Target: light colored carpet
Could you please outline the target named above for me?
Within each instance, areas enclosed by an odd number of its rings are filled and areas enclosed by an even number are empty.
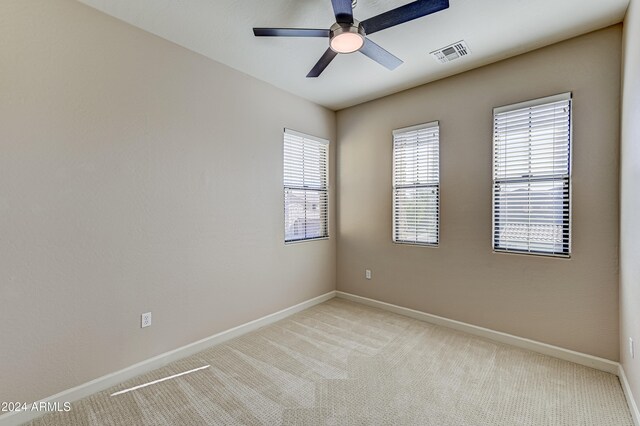
[[[277,323],[174,363],[73,404],[71,412],[50,414],[31,423],[35,425],[408,425],[633,425],[620,384],[616,376],[568,362],[474,337],[470,335],[340,299],[333,299]],[[208,364],[210,368],[111,398],[111,393]]]

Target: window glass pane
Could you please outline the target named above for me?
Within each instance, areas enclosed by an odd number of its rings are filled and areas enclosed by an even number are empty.
[[[326,191],[305,190],[285,189],[285,233],[287,241],[326,237],[326,218],[327,196]]]
[[[568,250],[568,239],[565,235],[565,227],[568,221],[568,182],[564,180],[549,180],[536,182],[513,183],[507,182],[496,184],[494,189],[495,205],[494,211],[495,217],[495,242],[498,247],[507,250],[514,250],[531,252],[562,253]]]
[[[394,192],[395,220],[396,231],[395,236],[396,242],[417,242],[433,244],[437,244],[438,240],[438,217],[439,201],[438,188],[437,187],[404,188],[398,189]]]

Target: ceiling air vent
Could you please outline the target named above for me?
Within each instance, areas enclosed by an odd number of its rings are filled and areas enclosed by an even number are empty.
[[[457,42],[443,48],[437,50],[430,53],[438,62],[443,63],[447,63],[457,59],[463,56],[470,54],[470,51],[465,41],[462,40]]]

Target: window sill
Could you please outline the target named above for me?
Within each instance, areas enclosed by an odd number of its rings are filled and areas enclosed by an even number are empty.
[[[547,253],[525,252],[516,251],[498,250],[493,249],[493,254],[504,254],[511,255],[530,256],[550,258],[571,259],[571,254],[555,254]]]
[[[428,243],[412,242],[406,241],[408,242],[402,241],[392,241],[393,244],[411,246],[425,247],[434,248],[438,248],[440,244],[436,243]]]
[[[329,240],[331,238],[328,236],[324,237],[311,238],[303,239],[287,241],[284,242],[285,245],[294,245],[302,243],[325,240]]]

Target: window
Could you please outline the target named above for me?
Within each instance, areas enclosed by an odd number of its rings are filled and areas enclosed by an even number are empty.
[[[328,237],[328,141],[285,129],[284,134],[284,174],[285,228],[285,242],[289,242],[322,238]]]
[[[393,241],[397,243],[420,244],[438,246],[439,236],[439,126],[438,122],[425,124],[393,131]]]
[[[570,219],[571,163],[571,94],[567,93],[528,102],[494,109],[493,164],[493,246],[495,251],[561,256],[569,257],[571,244]]]

